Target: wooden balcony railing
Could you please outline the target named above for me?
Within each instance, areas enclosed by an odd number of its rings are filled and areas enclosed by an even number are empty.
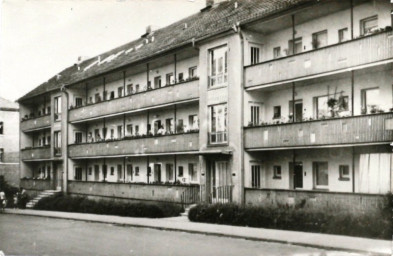
[[[304,122],[252,127],[245,128],[245,148],[249,149],[287,147],[324,145],[334,144],[349,144],[364,143],[387,142],[393,141],[393,130],[389,130],[385,128],[387,119],[393,119],[393,113],[382,113],[360,116]]]
[[[33,160],[50,159],[51,157],[51,152],[50,147],[40,147],[38,148],[26,148],[21,150],[21,159],[25,161],[28,160]]]
[[[36,118],[26,119],[28,120],[23,120],[20,125],[23,132],[27,132],[31,130],[42,129],[46,128],[50,128],[51,123],[50,116],[51,115],[44,115],[46,116],[41,116]]]
[[[297,78],[306,77],[349,68],[393,58],[393,37],[391,31],[372,35],[338,44],[286,57],[272,60],[249,66],[245,68],[245,77],[246,87],[249,87],[266,84],[285,81]]]
[[[129,111],[151,107],[164,104],[167,104],[190,100],[199,98],[199,80],[195,79],[193,80],[184,82],[179,84],[168,86],[153,90],[146,91],[131,95],[106,101],[73,109],[69,113],[69,121],[72,122],[108,115],[119,114]]]
[[[199,133],[195,132],[196,133],[189,133],[173,135],[168,135],[119,140],[81,144],[69,145],[69,157],[74,158],[79,158],[95,156],[101,156],[132,155],[154,153],[179,152],[196,151],[199,149]]]

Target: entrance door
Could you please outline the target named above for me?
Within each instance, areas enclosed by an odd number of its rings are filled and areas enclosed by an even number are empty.
[[[161,182],[161,164],[154,164],[154,181],[157,182]]]
[[[291,162],[289,167],[292,175],[291,184],[291,188],[294,189],[299,188],[303,188],[303,166],[301,162],[296,162],[294,166]]]
[[[295,102],[295,121],[297,122],[301,122],[303,119],[303,105],[302,101],[298,101],[300,102]]]
[[[211,197],[213,203],[217,202],[221,203],[232,202],[232,193],[231,178],[228,167],[228,162],[224,161],[213,161],[210,163]]]
[[[96,165],[94,167],[94,179],[95,181],[99,181],[99,167],[100,166]]]

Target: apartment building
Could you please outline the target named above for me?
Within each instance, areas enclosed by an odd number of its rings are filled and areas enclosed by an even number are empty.
[[[386,0],[311,1],[301,0],[277,1],[207,1],[207,6],[198,13],[159,30],[148,29],[139,39],[90,59],[79,61],[19,99],[21,115],[22,186],[32,190],[59,189],[71,194],[122,200],[148,200],[192,203],[199,200],[210,202],[234,202],[250,204],[295,204],[305,200],[310,204],[321,205],[331,202],[353,207],[367,208],[378,204],[380,196],[392,190],[392,157],[390,144],[393,139],[393,91],[392,64],[393,60],[391,4]]]
[[[19,107],[17,103],[8,100],[0,97],[0,176],[4,176],[5,181],[10,185],[18,187],[19,185]]]

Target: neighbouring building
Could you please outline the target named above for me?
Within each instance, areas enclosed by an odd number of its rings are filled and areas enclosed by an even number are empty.
[[[21,152],[22,186],[29,190],[59,189],[70,194],[121,200],[147,200],[191,203],[200,200],[207,202],[236,202],[246,204],[294,204],[304,201],[312,205],[340,204],[354,209],[375,207],[382,195],[392,190],[393,92],[392,66],[393,62],[392,6],[388,0],[354,0],[326,1],[292,0],[283,1],[263,0],[231,1],[207,1],[207,6],[198,13],[158,30],[149,29],[138,39],[90,59],[80,60],[19,99],[21,118]]]
[[[19,175],[19,126],[20,122],[19,117],[19,107],[17,103],[8,100],[0,97],[0,176],[4,176],[5,181],[12,186],[19,187],[20,176]]]

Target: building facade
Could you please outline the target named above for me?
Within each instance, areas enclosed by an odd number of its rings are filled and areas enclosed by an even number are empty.
[[[314,205],[336,202],[351,206],[361,200],[367,208],[378,201],[379,196],[392,191],[392,157],[390,144],[393,140],[393,89],[392,66],[393,61],[391,4],[387,0],[315,1],[294,0],[288,1],[251,1],[212,1],[197,14],[155,31],[149,29],[139,39],[96,57],[76,63],[19,99],[21,115],[21,154],[22,186],[30,190],[60,189],[68,193],[99,198],[180,202],[192,203],[199,200],[209,202],[236,202],[244,204],[295,204],[304,199]]]
[[[4,176],[5,181],[12,186],[19,187],[19,146],[19,108],[18,104],[5,99],[0,97],[0,176]]]

